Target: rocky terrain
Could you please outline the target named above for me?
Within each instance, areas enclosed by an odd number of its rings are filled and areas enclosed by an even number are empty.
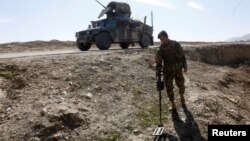
[[[155,87],[156,83],[154,57],[157,48],[140,49],[132,48],[133,49],[90,52],[71,54],[63,54],[25,57],[21,58],[0,59],[0,140],[7,141],[101,141],[149,141],[154,139],[152,133],[159,123],[158,93]],[[250,55],[250,45],[244,44],[210,44],[182,43],[188,60],[188,71],[185,75],[187,109],[183,109],[180,105],[178,90],[175,85],[175,97],[178,109],[178,116],[174,118],[168,110],[168,98],[163,90],[163,123],[166,129],[166,137],[161,140],[172,141],[200,141],[207,140],[207,125],[212,124],[250,124],[250,69],[249,65]],[[49,41],[51,42],[35,41],[36,42],[0,44],[0,53],[6,53],[63,49],[75,49],[74,42]]]

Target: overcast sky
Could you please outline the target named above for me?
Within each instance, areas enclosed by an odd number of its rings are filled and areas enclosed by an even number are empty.
[[[147,16],[147,24],[151,24],[150,14],[152,10],[154,14],[154,32],[155,40],[158,41],[157,34],[162,30],[166,30],[168,33],[171,39],[181,41],[223,41],[231,37],[240,36],[250,33],[250,0],[119,0],[130,4],[133,18],[143,20],[143,16]],[[61,40],[75,40],[75,32],[86,29],[92,20],[99,20],[97,18],[103,7],[98,4],[95,0],[0,0],[0,43],[19,41],[48,40],[56,39]],[[106,5],[111,1],[109,0],[98,0],[105,5]]]

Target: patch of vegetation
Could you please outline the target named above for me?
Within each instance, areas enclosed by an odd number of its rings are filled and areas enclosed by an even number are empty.
[[[16,69],[17,71],[18,69],[18,67],[14,65],[10,65],[0,62],[0,77],[2,77],[6,79],[10,79],[14,77],[16,75],[17,75]]]
[[[4,62],[0,62],[0,77],[1,77],[7,80],[8,81],[1,86],[0,86],[1,88],[6,90],[7,92],[7,97],[11,99],[15,99],[17,97],[15,92],[13,92],[17,89],[21,89],[23,88],[27,85],[27,81],[24,75],[23,74],[26,70],[27,69],[22,69],[17,66],[18,65],[6,63]]]
[[[118,141],[121,137],[121,133],[117,132],[113,132],[111,133],[106,137],[99,140],[100,141]]]
[[[142,88],[144,87],[136,86],[138,87],[134,87],[133,92],[134,95],[133,102],[135,105],[139,110],[136,115],[136,116],[139,121],[139,126],[143,128],[146,128],[151,126],[152,125],[158,125],[159,123],[159,99],[158,94],[153,96],[152,95],[152,99],[145,99],[145,90]],[[163,95],[162,93],[162,122],[165,123],[169,121],[166,121],[166,120],[169,114],[166,95]]]
[[[139,125],[143,128],[150,127],[152,125],[158,125],[159,123],[159,108],[158,103],[154,102],[152,103],[148,103],[147,105],[143,106],[141,106],[141,110],[136,114],[138,115],[136,115],[139,120]],[[167,117],[169,114],[168,107],[164,106],[162,106],[162,122],[165,123],[169,121],[166,121]]]
[[[10,79],[14,76],[13,73],[9,72],[6,72],[0,71],[0,77],[3,77],[5,79]]]

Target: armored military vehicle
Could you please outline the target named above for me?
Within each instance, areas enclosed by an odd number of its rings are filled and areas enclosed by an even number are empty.
[[[146,25],[146,16],[144,19],[144,23],[138,20],[130,19],[131,13],[129,4],[120,2],[110,2],[106,7],[96,0],[100,4],[104,7],[99,16],[98,15],[98,19],[106,14],[107,18],[96,21],[92,21],[87,30],[76,32],[76,43],[78,48],[82,51],[86,51],[90,49],[91,45],[95,43],[97,47],[101,50],[105,50],[109,49],[112,43],[118,43],[122,49],[127,49],[131,43],[138,43],[142,48],[146,48],[150,45],[153,45],[153,26]]]

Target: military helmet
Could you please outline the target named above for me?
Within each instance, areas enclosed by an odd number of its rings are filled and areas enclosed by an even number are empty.
[[[158,35],[158,39],[163,36],[169,37],[168,36],[168,35],[166,31],[164,30],[162,30]]]

